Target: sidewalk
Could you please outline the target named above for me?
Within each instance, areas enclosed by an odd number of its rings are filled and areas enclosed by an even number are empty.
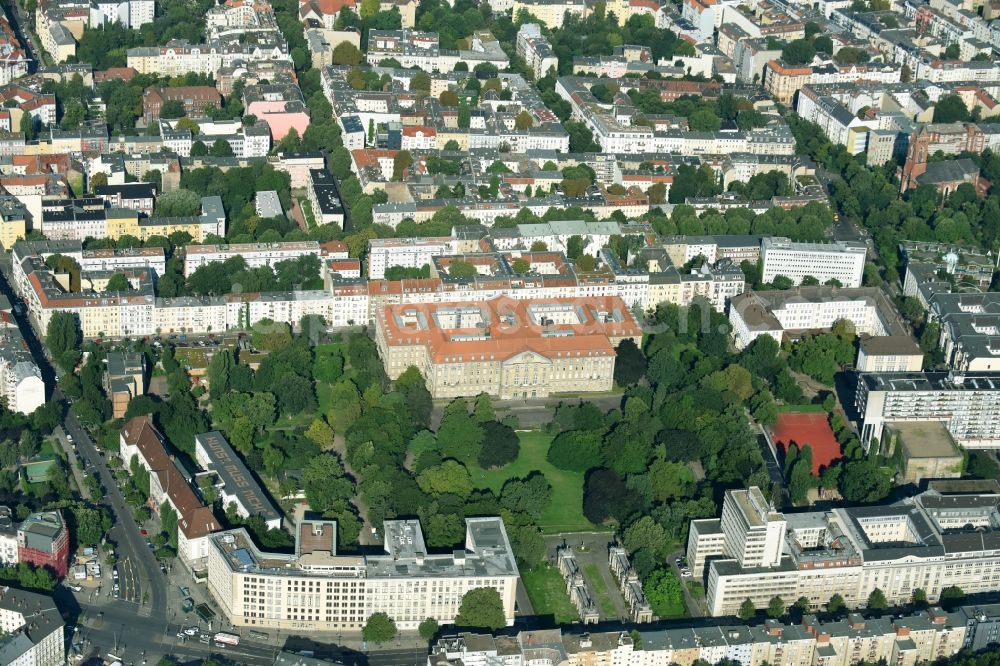
[[[61,447],[66,454],[69,466],[81,496],[84,500],[88,501],[92,500],[89,489],[84,482],[85,476],[81,468],[82,464],[78,461],[76,451],[66,438],[66,435],[61,425],[53,431],[53,435],[59,442]]]
[[[283,648],[290,638],[341,647],[358,652],[375,652],[393,650],[428,650],[428,643],[414,630],[400,633],[395,639],[381,646],[366,645],[360,631],[320,631],[312,629],[290,630],[279,630],[272,627],[234,627],[226,620],[209,592],[205,583],[197,582],[182,562],[174,559],[167,575],[167,620],[171,625],[176,624],[182,627],[198,626],[205,633],[225,632],[237,634],[249,642]],[[195,607],[205,603],[217,614],[210,625],[201,620],[194,611],[186,614],[181,611],[182,598],[180,587],[188,588]],[[266,640],[259,637],[266,634]],[[255,634],[252,638],[251,631]]]

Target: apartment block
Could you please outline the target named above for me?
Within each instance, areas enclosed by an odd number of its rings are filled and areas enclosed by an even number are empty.
[[[94,188],[94,195],[106,201],[111,207],[128,209],[137,211],[146,215],[152,215],[157,193],[153,183],[128,183],[116,185],[104,185]]]
[[[394,379],[412,365],[421,370],[431,395],[437,398],[477,395],[484,392],[503,399],[547,397],[550,393],[611,390],[613,382],[615,348],[623,339],[640,340],[642,331],[621,298],[584,298],[520,301],[494,300],[482,303],[470,302],[388,306],[376,316],[376,342],[388,376]]]
[[[469,36],[470,48],[456,51],[439,48],[439,33],[408,30],[383,30],[369,29],[369,35],[366,62],[371,65],[378,65],[382,60],[395,59],[405,68],[415,67],[430,72],[452,72],[458,62],[464,62],[472,72],[477,64],[486,63],[492,64],[501,70],[509,68],[509,59],[494,36],[488,31],[478,31]]]
[[[507,666],[524,666],[542,661],[581,666],[591,664],[611,664],[617,666],[663,666],[724,663],[739,663],[745,666],[762,666],[779,663],[789,666],[848,666],[870,658],[890,666],[903,666],[945,659],[956,654],[966,645],[985,645],[990,636],[995,636],[998,612],[996,605],[968,606],[949,613],[937,608],[891,618],[866,618],[856,612],[841,620],[822,621],[808,614],[798,624],[769,620],[759,625],[726,625],[646,630],[630,633],[619,631],[600,632],[577,629],[557,629],[522,631],[514,635],[491,635],[465,632],[443,636],[432,647],[426,666],[447,663],[456,666],[478,666],[495,663]]]
[[[367,257],[368,278],[373,279],[384,279],[386,269],[392,267],[419,268],[430,265],[433,257],[454,253],[454,240],[450,237],[425,237],[423,238],[404,238],[370,239]]]
[[[134,236],[143,241],[154,235],[168,236],[175,231],[183,231],[190,234],[195,242],[199,242],[210,234],[225,235],[225,214],[220,197],[202,197],[202,215],[187,217],[146,217],[133,210],[110,207],[107,201],[99,196],[74,199],[42,199],[41,231],[51,240],[73,240],[82,241],[88,238],[107,238],[116,239],[124,235]]]
[[[561,28],[567,13],[581,18],[586,17],[589,12],[587,4],[582,0],[513,0],[511,11],[513,16],[517,16],[518,12],[522,10],[527,11],[549,29],[556,29]]]
[[[856,288],[861,286],[867,250],[866,244],[862,242],[839,241],[828,243],[797,243],[786,238],[775,237],[763,239],[761,249],[762,271],[762,282],[770,283],[779,275],[789,278],[798,286],[806,276],[816,278],[822,285],[834,279],[843,287]]]
[[[183,75],[190,72],[215,76],[222,68],[231,67],[238,62],[253,62],[269,60],[292,62],[285,44],[252,44],[226,43],[218,41],[201,44],[194,44],[182,39],[175,39],[162,46],[138,47],[127,49],[127,65],[141,74],[153,74],[170,77]]]
[[[558,69],[558,60],[547,40],[542,36],[540,27],[536,24],[523,24],[518,32],[516,39],[516,53],[523,59],[534,74],[535,79],[543,78],[550,70]]]
[[[15,666],[58,666],[65,663],[66,633],[63,619],[52,597],[34,592],[4,586],[0,591],[0,630],[4,635],[0,642],[3,663]]]
[[[0,316],[0,397],[10,411],[29,415],[46,402],[47,391],[41,372],[30,353],[17,325],[8,311],[1,311]]]
[[[711,616],[733,615],[748,597],[759,608],[766,607],[772,597],[808,599],[812,608],[820,608],[834,593],[842,596],[848,606],[863,607],[874,589],[882,590],[890,604],[907,604],[916,587],[925,590],[932,604],[946,587],[957,586],[970,593],[993,589],[1000,567],[996,546],[998,533],[995,527],[1000,497],[995,491],[982,491],[952,480],[952,486],[934,485],[927,491],[893,504],[784,514],[774,512],[758,489],[727,491],[720,526],[725,542],[721,553],[707,563],[706,599]],[[692,525],[689,540],[701,540],[704,531]],[[954,650],[965,637],[947,639]],[[776,547],[771,538],[781,535]]]
[[[71,252],[79,264],[82,272],[108,272],[121,271],[133,269],[149,269],[159,276],[165,273],[165,253],[163,248],[154,247],[81,250],[83,244],[78,241],[66,241],[66,248],[72,248]]]
[[[630,122],[617,103],[609,110],[607,104],[601,104],[590,92],[591,87],[599,82],[617,84],[624,93],[633,88],[641,90],[652,88],[659,90],[665,102],[670,95],[656,84],[669,83],[641,78],[625,78],[610,80],[572,76],[561,76],[557,81],[555,92],[571,106],[574,116],[589,128],[603,152],[619,154],[673,154],[689,156],[712,155],[726,155],[734,153],[749,153],[761,155],[794,155],[794,140],[788,127],[779,117],[771,116],[767,126],[746,131],[693,132],[678,126],[668,118],[649,125],[638,125]],[[681,94],[698,94],[698,87],[690,92]]]
[[[0,85],[5,85],[28,74],[29,68],[29,60],[9,21],[5,15],[0,15]]]
[[[384,520],[384,555],[338,555],[336,521],[299,518],[295,527],[295,551],[291,554],[260,551],[243,528],[216,533],[210,539],[207,586],[225,617],[235,627],[243,627],[287,630],[358,631],[374,612],[385,612],[401,630],[413,630],[427,617],[444,624],[453,623],[465,592],[489,586],[499,591],[507,624],[514,621],[514,603],[519,574],[502,520],[496,517],[466,518],[465,547],[446,554],[431,554],[427,550],[419,523],[414,520]]]
[[[267,266],[273,269],[279,262],[298,259],[303,256],[320,256],[322,249],[317,241],[294,241],[289,242],[235,244],[219,245],[188,245],[183,249],[184,267],[184,275],[189,276],[200,267],[211,263],[222,262],[235,257],[242,257],[249,268],[253,269]]]
[[[307,184],[307,194],[315,221],[319,225],[334,224],[343,228],[345,217],[344,208],[335,179],[326,169],[310,169]]]
[[[976,293],[942,293],[931,295],[928,316],[938,322],[941,329],[940,346],[944,353],[946,362],[957,372],[1000,372],[1000,295],[994,292]]]

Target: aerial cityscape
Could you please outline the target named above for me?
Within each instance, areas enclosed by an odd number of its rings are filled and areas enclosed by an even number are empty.
[[[0,12],[0,666],[852,666],[1000,666],[1000,0],[8,0]]]

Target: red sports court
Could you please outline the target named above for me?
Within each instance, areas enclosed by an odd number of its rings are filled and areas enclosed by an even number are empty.
[[[841,448],[828,422],[828,415],[824,413],[815,413],[788,412],[779,414],[777,423],[770,430],[775,446],[784,454],[789,446],[794,443],[801,449],[807,443],[812,451],[812,474],[818,476],[821,470],[830,466],[841,458]]]

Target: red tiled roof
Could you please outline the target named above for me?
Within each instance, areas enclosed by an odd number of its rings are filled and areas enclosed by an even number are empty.
[[[150,416],[140,416],[132,419],[126,423],[121,432],[126,443],[137,448],[139,452],[178,512],[178,526],[188,539],[203,537],[222,528],[210,510],[204,506],[175,465],[173,459],[167,451],[162,436],[153,425]]]

